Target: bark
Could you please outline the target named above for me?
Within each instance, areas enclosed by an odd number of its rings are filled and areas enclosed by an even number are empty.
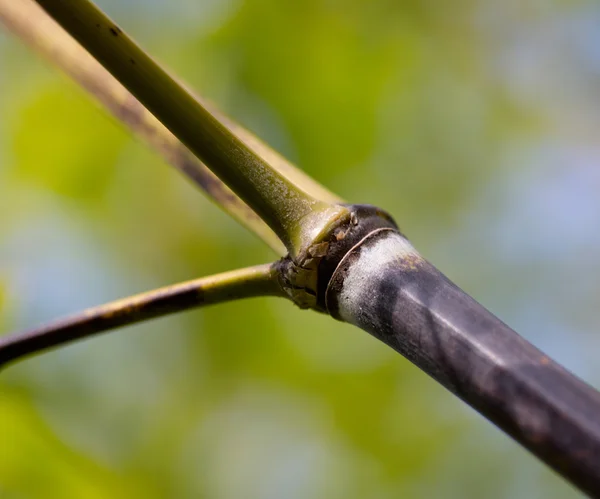
[[[337,266],[326,293],[328,311],[335,317],[360,327],[400,353],[585,492],[595,497],[600,495],[600,393],[563,368],[524,339],[451,282],[432,265],[421,257],[399,232],[387,229],[373,231],[350,250]]]

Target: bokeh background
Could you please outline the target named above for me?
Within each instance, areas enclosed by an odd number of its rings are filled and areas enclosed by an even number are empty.
[[[600,5],[597,1],[385,0],[101,0],[97,2],[163,64],[330,188],[350,201],[373,203],[388,209],[418,248],[457,283],[538,346],[596,387],[600,387],[600,111]],[[13,366],[0,375],[0,498],[434,498],[570,498],[580,494],[396,353],[359,330],[274,299],[258,299],[181,314],[92,339]],[[146,289],[272,259],[270,251],[211,204],[188,181],[142,146],[73,84],[3,31],[0,35],[0,332],[5,333]]]

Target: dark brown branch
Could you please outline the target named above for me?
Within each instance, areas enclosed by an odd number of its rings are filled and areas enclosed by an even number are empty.
[[[373,233],[352,249],[339,264],[327,291],[327,305],[332,316],[359,326],[400,353],[504,431],[580,489],[594,497],[600,497],[600,393],[563,368],[529,343],[452,283],[428,262],[421,258],[407,241],[395,231],[381,230]]]

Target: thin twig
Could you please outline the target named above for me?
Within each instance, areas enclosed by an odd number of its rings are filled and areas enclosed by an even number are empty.
[[[197,307],[244,298],[263,296],[284,296],[277,279],[277,274],[272,264],[265,264],[232,271],[173,285],[140,294],[86,310],[75,315],[22,332],[0,338],[0,368],[15,360],[71,342],[113,329]]]

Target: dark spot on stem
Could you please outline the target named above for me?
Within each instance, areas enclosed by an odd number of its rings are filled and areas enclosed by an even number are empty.
[[[109,30],[113,36],[117,37],[122,31],[121,30],[121,29],[116,26],[114,26],[109,29]]]
[[[132,58],[130,58],[129,61],[132,65],[135,65],[135,60]]]

